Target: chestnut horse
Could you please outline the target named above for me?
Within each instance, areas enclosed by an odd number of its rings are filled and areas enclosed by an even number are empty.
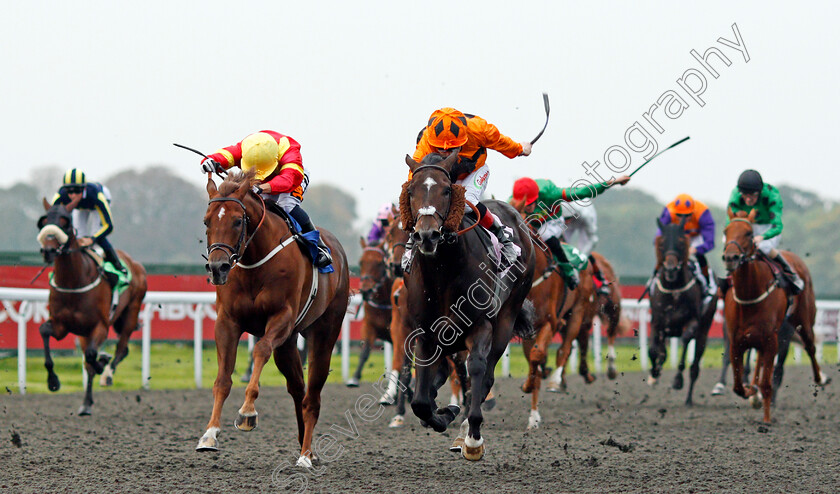
[[[604,325],[608,343],[607,360],[607,375],[609,379],[615,379],[618,374],[615,362],[617,357],[615,349],[615,341],[618,336],[627,332],[630,327],[629,319],[622,317],[621,304],[622,295],[618,276],[611,264],[603,255],[594,251],[589,255],[596,261],[604,279],[608,281],[608,295],[597,295],[598,301],[597,316]],[[583,354],[581,358],[586,358]]]
[[[763,401],[764,414],[763,422],[771,423],[770,407],[774,391],[780,388],[784,365],[794,327],[802,341],[803,346],[811,361],[814,380],[818,385],[828,384],[829,378],[821,372],[815,353],[815,338],[813,330],[816,314],[815,295],[809,269],[799,257],[789,251],[782,251],[783,256],[804,281],[805,286],[801,293],[789,297],[781,287],[768,258],[757,250],[753,240],[753,222],[757,212],[733,214],[729,209],[730,223],[724,228],[725,244],[723,258],[726,269],[731,275],[731,287],[725,292],[724,313],[727,329],[734,382],[733,391],[738,395],[745,398],[755,395],[757,382]],[[758,356],[752,387],[746,390],[741,379],[744,353],[749,348],[756,348]],[[778,355],[772,382],[770,374]]]
[[[690,241],[684,230],[685,218],[679,222],[665,225],[657,218],[661,234],[655,241],[657,265],[653,288],[650,295],[651,319],[651,336],[652,342],[649,352],[651,367],[648,383],[653,386],[658,382],[667,354],[665,342],[666,337],[682,337],[683,350],[677,373],[671,387],[676,390],[683,388],[683,375],[688,345],[691,339],[695,339],[695,350],[694,359],[690,369],[690,382],[685,404],[690,407],[693,403],[693,389],[700,372],[700,362],[706,346],[708,335],[716,310],[718,298],[716,294],[704,304],[704,292],[702,286],[697,283],[694,272],[689,265],[689,255]]]
[[[54,392],[60,389],[60,381],[54,370],[49,345],[50,336],[60,341],[69,333],[79,336],[84,355],[87,380],[84,400],[78,411],[78,415],[90,415],[93,403],[92,394],[94,376],[101,373],[100,386],[112,385],[112,376],[117,366],[128,354],[128,341],[132,332],[138,328],[139,314],[147,288],[145,269],[121,250],[117,253],[132,276],[129,285],[120,296],[116,308],[112,311],[112,288],[99,264],[90,253],[89,247],[80,247],[72,223],[72,216],[63,205],[50,205],[44,200],[43,204],[47,214],[39,219],[38,224],[40,231],[38,238],[45,263],[56,264],[50,284],[48,303],[50,318],[40,326],[39,331],[43,339],[45,364],[48,374],[48,389]],[[106,354],[98,354],[98,348],[107,339],[110,325],[119,336],[113,360]]]
[[[345,253],[331,232],[321,229],[321,236],[332,251],[334,272],[320,274],[298,244],[296,234],[292,234],[285,218],[268,211],[262,198],[249,190],[254,183],[253,170],[245,173],[229,174],[218,187],[208,173],[207,191],[210,199],[203,223],[207,226],[208,268],[211,281],[217,287],[215,339],[217,349],[218,373],[213,387],[214,405],[207,429],[198,444],[196,451],[217,451],[222,407],[230,391],[238,343],[245,332],[260,338],[253,348],[254,369],[245,391],[245,400],[233,424],[238,430],[249,431],[257,426],[256,400],[259,394],[260,374],[273,353],[275,365],[286,378],[287,389],[294,401],[301,451],[297,466],[311,467],[316,456],[312,449],[313,431],[319,417],[322,388],[328,376],[332,351],[339,335],[349,296],[349,275]],[[302,334],[309,343],[309,375],[305,385],[301,360],[297,348],[297,334]]]
[[[563,343],[557,350],[555,359],[556,367],[548,387],[549,391],[558,392],[565,387],[565,369],[571,350],[573,341],[578,340],[584,355],[588,344],[588,336],[596,310],[591,267],[581,272],[581,284],[574,290],[568,290],[555,262],[550,250],[531,229],[532,241],[536,248],[535,267],[528,298],[533,304],[536,312],[535,320],[536,337],[523,340],[523,352],[529,363],[529,373],[522,387],[523,392],[532,394],[528,429],[538,428],[542,418],[538,412],[539,394],[542,379],[548,376],[551,370],[547,366],[548,349],[555,334],[559,331],[563,336]],[[579,369],[588,384],[595,381],[595,377],[590,374],[585,358],[581,358]]]
[[[436,378],[446,355],[468,350],[467,366],[471,383],[471,400],[466,420],[462,424],[462,433],[466,434],[461,454],[470,461],[483,458],[485,448],[480,429],[483,419],[481,405],[493,384],[495,367],[514,334],[526,336],[531,330],[531,309],[522,310],[533,278],[534,254],[528,231],[518,213],[508,204],[497,201],[487,201],[485,206],[512,230],[511,235],[520,252],[515,263],[499,274],[494,256],[489,256],[474,225],[461,227],[466,203],[464,186],[451,183],[450,172],[458,157],[456,152],[441,162],[438,155],[429,155],[419,164],[407,156],[406,162],[414,176],[404,184],[400,200],[400,211],[403,228],[410,233],[416,247],[409,273],[404,274],[408,316],[412,331],[405,351],[412,349],[417,370],[414,395],[410,406],[423,424],[443,433],[461,410],[455,404],[437,410],[435,400],[441,380]]]

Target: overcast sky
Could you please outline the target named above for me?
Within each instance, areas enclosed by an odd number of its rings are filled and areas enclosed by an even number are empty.
[[[608,177],[603,155],[614,144],[628,149],[633,169],[645,160],[625,144],[625,131],[636,121],[655,138],[660,149],[690,134],[692,140],[660,156],[629,184],[666,200],[683,191],[722,205],[743,168],[757,168],[768,182],[793,184],[840,201],[835,144],[840,128],[838,3],[702,2],[454,2],[217,2],[15,2],[2,0],[4,20],[0,35],[0,128],[6,185],[30,178],[31,170],[46,165],[83,168],[94,181],[128,168],[138,169],[163,164],[195,184],[205,184],[197,156],[172,146],[173,141],[211,152],[260,129],[272,129],[297,138],[313,183],[334,183],[358,197],[361,217],[372,217],[380,203],[396,198],[407,171],[403,156],[414,151],[415,137],[434,109],[448,105],[484,117],[516,141],[532,140],[545,121],[541,92],[550,94],[552,112],[548,128],[530,157],[511,160],[491,151],[489,192],[506,199],[517,177],[550,178],[562,186],[586,177],[581,162],[602,162],[597,170]],[[688,104],[677,118],[668,118],[661,107],[649,114],[664,132],[660,135],[643,116],[670,89]],[[688,69],[698,69],[707,81],[702,107],[677,83]],[[720,77],[714,79],[689,52],[693,49],[703,55],[709,47],[717,47],[732,65],[712,56],[709,61]],[[736,43],[735,22],[749,57],[717,41],[720,37]],[[690,74],[685,83],[698,88],[700,80]],[[679,110],[679,99],[671,97],[672,112]],[[620,151],[610,155],[620,165]]]

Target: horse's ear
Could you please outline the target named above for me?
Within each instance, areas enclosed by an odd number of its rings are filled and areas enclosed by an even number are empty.
[[[683,216],[680,220],[680,224],[679,222],[680,227],[684,227],[688,219],[688,217],[687,216]]]
[[[367,247],[367,244],[365,238],[362,236],[360,236],[360,245],[363,249]]]
[[[447,172],[451,171],[453,166],[458,162],[459,156],[457,152],[451,152],[449,156],[443,161],[437,164],[446,170]]]
[[[735,215],[731,208],[732,207],[727,207],[727,213],[728,217],[730,220],[736,217],[735,216]]]
[[[405,160],[406,163],[410,169],[411,172],[413,173],[420,165],[418,162],[414,161],[412,157],[407,154]]]
[[[752,208],[747,218],[749,219],[750,223],[753,223],[755,220],[757,214],[757,210]]]
[[[47,202],[46,198],[42,197],[42,201],[44,209],[47,211],[51,208],[51,205]]]
[[[206,188],[208,194],[211,199],[218,194],[218,190],[216,185],[213,179],[211,174],[208,174],[208,182]]]

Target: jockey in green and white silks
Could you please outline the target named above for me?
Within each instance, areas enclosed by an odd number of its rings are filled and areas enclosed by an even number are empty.
[[[756,170],[746,170],[739,177],[737,187],[733,190],[729,200],[728,207],[733,213],[756,211],[756,215],[753,226],[754,242],[757,248],[780,265],[792,286],[791,290],[795,294],[800,292],[804,287],[803,281],[787,262],[777,249],[781,240],[781,234],[783,230],[782,216],[783,204],[781,196],[777,188],[769,184],[763,182],[761,175]]]
[[[539,224],[538,233],[543,241],[559,261],[568,264],[570,260],[565,253],[560,240],[567,227],[566,223],[563,217],[563,210],[572,206],[567,204],[564,209],[562,204],[583,199],[592,198],[603,192],[615,183],[623,185],[629,181],[630,177],[625,175],[617,179],[612,179],[608,182],[594,184],[590,186],[563,188],[557,187],[551,180],[543,179],[521,178],[514,183],[513,194],[508,200],[525,218],[527,222]],[[580,282],[579,275],[576,270],[563,271],[569,273],[565,280],[568,287],[574,289]],[[574,210],[591,208],[591,205],[575,205]],[[585,259],[589,253],[580,255]]]

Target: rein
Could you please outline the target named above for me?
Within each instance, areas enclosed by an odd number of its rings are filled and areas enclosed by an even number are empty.
[[[262,206],[262,212],[260,220],[251,236],[245,241],[245,237],[249,220],[246,207],[241,200],[231,197],[217,197],[209,200],[208,204],[215,202],[234,202],[242,207],[244,216],[244,223],[240,232],[239,238],[235,246],[220,242],[216,242],[208,247],[206,256],[208,257],[214,250],[222,250],[227,253],[232,267],[237,265],[241,256],[255,236],[262,225],[266,215],[266,206],[262,196],[257,195],[261,202]],[[294,238],[294,236],[290,239],[269,254],[270,255],[254,265],[248,266],[242,265],[246,269],[250,269],[258,266],[262,264],[284,247]]]

